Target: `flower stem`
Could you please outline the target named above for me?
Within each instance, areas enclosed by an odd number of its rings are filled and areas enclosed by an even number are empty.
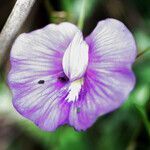
[[[148,119],[148,117],[144,108],[142,107],[140,107],[136,105],[136,107],[140,114],[144,124],[150,138],[150,123]]]
[[[147,52],[150,51],[150,47],[147,48],[141,52],[139,53],[138,54],[136,58],[137,59],[143,55]]]
[[[14,7],[5,24],[0,34],[0,68],[4,60],[5,54],[7,54],[10,46],[11,46],[16,37],[25,21],[29,14],[33,6],[36,1],[37,0],[17,0]]]
[[[82,31],[84,24],[85,16],[86,6],[87,0],[82,0],[81,10],[78,22],[78,26]]]
[[[51,17],[50,16],[52,12],[53,10],[54,12],[54,10],[49,0],[44,0],[45,7],[48,14],[49,20],[50,21],[51,21]]]

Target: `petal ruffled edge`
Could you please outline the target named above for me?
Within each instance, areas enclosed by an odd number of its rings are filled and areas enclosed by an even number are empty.
[[[24,33],[19,36],[14,43],[11,52],[10,57],[11,65],[11,69],[8,76],[8,85],[12,91],[13,97],[13,104],[16,110],[23,116],[27,118],[33,122],[42,129],[48,131],[54,131],[57,127],[66,123],[68,113],[70,105],[66,102],[62,102],[62,97],[68,92],[63,90],[64,95],[59,94],[60,90],[59,88],[67,88],[68,85],[64,87],[62,83],[55,83],[58,79],[53,80],[54,75],[61,74],[63,71],[61,59],[62,59],[64,51],[68,46],[72,40],[74,36],[79,30],[76,26],[70,23],[65,22],[58,25],[52,24],[48,25],[45,27],[29,33]],[[44,84],[38,84],[39,79],[44,79]],[[59,99],[55,103],[51,102],[51,98]],[[51,103],[46,102],[47,98],[46,95],[50,98],[47,100]],[[33,93],[33,97],[30,95],[32,91]],[[61,52],[58,53],[59,47]],[[55,88],[55,92],[50,93],[52,90],[53,92]],[[49,105],[53,106],[48,109]],[[54,61],[50,61],[53,57]],[[41,117],[42,113],[44,116],[43,118]],[[53,83],[53,86],[48,85]],[[57,91],[58,90],[57,94],[53,94]],[[51,87],[49,91],[48,86]],[[47,117],[48,119],[43,120]],[[36,89],[41,88],[38,90]],[[21,106],[24,105],[24,107]],[[43,106],[43,108],[40,107]]]
[[[125,61],[126,60],[132,64],[135,60],[137,53],[136,43],[132,34],[129,30],[121,21],[111,18],[107,18],[107,19],[100,21],[99,21],[97,25],[93,31],[90,35],[85,38],[87,39],[85,39],[88,44],[90,48],[89,49],[90,55],[99,55],[99,58],[107,57],[107,56],[112,55],[118,60],[117,55],[120,55],[120,57],[123,51],[124,53],[124,59],[121,59]]]

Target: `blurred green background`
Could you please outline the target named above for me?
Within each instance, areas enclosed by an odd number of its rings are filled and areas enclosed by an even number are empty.
[[[11,102],[11,93],[7,85],[7,74],[10,68],[9,61],[9,57],[5,56],[7,61],[5,62],[0,70],[0,150],[150,150],[150,0],[87,0],[86,18],[85,19],[83,31],[85,36],[89,34],[93,30],[97,23],[99,21],[106,18],[111,17],[121,20],[131,31],[135,37],[139,53],[147,51],[137,59],[133,66],[133,69],[135,73],[137,82],[135,88],[130,95],[122,107],[113,112],[99,118],[93,126],[85,132],[78,132],[68,126],[62,127],[51,133],[42,131],[27,119],[21,117],[14,109]],[[82,0],[37,0],[30,14],[20,32],[28,32],[42,27],[52,22],[55,23],[66,21],[72,22],[76,24],[80,14]],[[16,1],[17,0],[0,0],[0,30],[3,27]]]

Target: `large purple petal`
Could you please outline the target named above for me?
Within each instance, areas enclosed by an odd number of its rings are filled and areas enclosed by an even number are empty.
[[[79,32],[79,29],[73,25],[69,23],[64,23],[57,25],[51,24],[42,29],[34,31],[30,33],[25,33],[20,35],[15,42],[12,48],[10,56],[11,64],[11,70],[8,78],[10,87],[12,91],[13,95],[13,104],[19,113],[33,121],[44,130],[55,130],[58,126],[63,124],[66,122],[69,111],[70,104],[65,101],[69,84],[65,75],[63,72],[62,64],[62,60],[65,49],[67,48],[76,33]]]
[[[83,86],[78,101],[72,104],[70,108],[69,120],[71,125],[74,126],[78,130],[84,130],[91,126],[95,121],[98,117],[111,111],[119,107],[125,100],[130,92],[133,88],[135,83],[135,78],[131,68],[136,56],[136,47],[135,42],[130,32],[121,22],[114,19],[107,19],[99,22],[97,26],[91,34],[86,38],[86,42],[88,43],[89,47],[89,63],[85,77],[84,85]]]

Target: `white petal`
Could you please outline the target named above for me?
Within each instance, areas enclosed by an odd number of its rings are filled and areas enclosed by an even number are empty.
[[[88,46],[84,40],[81,32],[77,32],[72,41],[66,50],[63,57],[63,63],[62,61],[63,67],[64,72],[66,75],[70,80],[71,81],[81,78],[84,74],[86,70],[88,63]]]

